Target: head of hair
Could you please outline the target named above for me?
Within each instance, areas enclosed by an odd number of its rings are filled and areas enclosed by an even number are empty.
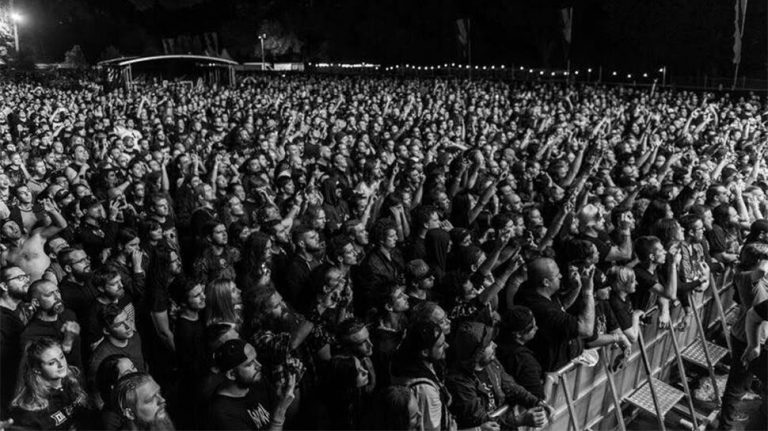
[[[338,235],[330,239],[327,250],[327,255],[330,260],[335,264],[339,258],[343,256],[345,252],[344,250],[347,245],[352,244],[352,240],[347,236],[342,235]]]
[[[120,412],[124,417],[126,409],[134,412],[138,404],[138,392],[140,387],[155,380],[149,374],[137,372],[125,375],[118,380],[113,391],[113,404]]]
[[[112,390],[120,377],[119,374],[118,364],[123,359],[130,359],[126,354],[120,353],[116,353],[108,356],[100,363],[95,376],[95,384],[98,394],[104,403],[106,408],[112,407],[111,403],[112,401]]]
[[[714,223],[722,227],[726,227],[730,226],[729,220],[730,218],[730,211],[732,207],[729,203],[724,203],[715,207],[712,212]]]
[[[48,349],[58,348],[63,350],[59,342],[49,337],[42,337],[31,340],[24,348],[19,377],[14,398],[10,406],[21,408],[25,410],[41,410],[47,408],[49,404],[49,399],[53,394],[53,390],[46,382],[41,372],[42,364],[42,356]],[[65,393],[76,405],[84,406],[86,402],[86,394],[79,382],[79,373],[77,368],[68,366],[66,377],[62,381],[62,386]]]
[[[687,214],[680,218],[680,222],[679,222],[685,233],[687,235],[689,231],[693,230],[696,223],[702,220],[700,216],[693,214]]]
[[[768,260],[768,245],[760,242],[755,242],[744,245],[741,251],[739,262],[739,268],[744,271],[752,269],[762,260]]]
[[[111,327],[115,320],[124,310],[116,303],[111,303],[106,305],[100,309],[97,316],[100,326],[105,329]]]
[[[437,208],[431,205],[421,205],[416,208],[414,215],[414,225],[418,230],[423,229],[425,224],[429,222],[433,214],[437,212]]]
[[[115,251],[125,247],[127,244],[137,238],[138,238],[138,234],[134,229],[123,227],[118,230],[115,239],[114,247]]]
[[[304,241],[306,234],[314,230],[314,229],[307,225],[298,225],[293,228],[291,233],[292,235],[292,241],[297,247],[299,242]]]
[[[436,302],[430,301],[422,301],[415,305],[411,310],[409,317],[409,321],[413,324],[419,322],[432,321],[432,317],[435,311],[439,306]]]
[[[372,235],[372,241],[376,244],[380,244],[386,239],[388,231],[397,229],[394,222],[388,219],[382,219],[377,221],[373,228]]]
[[[103,266],[94,271],[91,281],[92,286],[99,291],[103,290],[107,282],[115,278],[121,276],[119,272],[114,269],[107,266]]]
[[[376,411],[378,419],[376,420],[375,427],[380,430],[410,430],[410,425],[409,404],[413,395],[409,388],[405,386],[393,385],[385,388],[379,393]]]
[[[653,229],[653,234],[658,237],[662,244],[667,245],[676,240],[677,234],[680,228],[679,222],[673,218],[663,218],[655,222]]]
[[[614,289],[621,286],[625,286],[629,284],[634,282],[636,278],[635,274],[633,270],[625,266],[615,266],[610,268],[606,274],[607,279],[608,283]]]
[[[206,302],[205,312],[206,320],[206,324],[221,322],[240,323],[241,319],[238,315],[235,309],[235,305],[232,294],[232,289],[234,285],[233,281],[219,278],[208,283],[205,290]]]
[[[656,245],[661,243],[660,239],[654,236],[641,236],[635,240],[634,246],[634,250],[637,257],[640,261],[647,261],[653,253]]]

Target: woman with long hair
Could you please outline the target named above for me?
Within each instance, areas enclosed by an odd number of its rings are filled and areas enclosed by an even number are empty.
[[[271,279],[272,259],[272,254],[273,246],[271,237],[267,234],[259,231],[254,231],[249,236],[245,242],[241,254],[242,258],[238,263],[239,267],[237,273],[236,281],[238,285],[243,292],[251,288],[265,287]]]
[[[87,397],[79,381],[80,373],[77,368],[69,366],[60,343],[52,338],[44,337],[30,342],[25,349],[15,396],[11,403],[11,417],[14,421],[14,425],[26,429],[53,430],[67,430],[82,427],[85,418]]]
[[[243,322],[242,315],[242,302],[240,290],[233,281],[224,279],[215,279],[207,284],[205,294],[206,299],[205,316],[205,326],[217,323],[233,323],[238,329]]]
[[[127,355],[121,353],[111,355],[107,357],[100,363],[95,376],[96,401],[97,405],[101,410],[99,428],[106,430],[115,430],[119,429],[122,423],[122,414],[114,403],[112,395],[113,390],[119,379],[123,376],[138,371],[135,365]]]
[[[416,396],[408,387],[400,385],[392,385],[383,389],[378,395],[375,412],[371,421],[371,429],[386,430],[411,431],[421,431],[421,414]]]
[[[369,373],[358,358],[354,356],[336,356],[331,359],[325,384],[326,404],[328,423],[327,429],[344,430],[353,430],[360,429],[363,423],[363,415],[366,409],[363,403],[363,388],[369,383]]]

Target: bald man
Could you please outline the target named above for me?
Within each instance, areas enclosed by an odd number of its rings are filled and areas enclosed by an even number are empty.
[[[64,307],[58,286],[50,281],[42,279],[31,284],[28,291],[28,296],[35,311],[27,326],[21,335],[21,343],[22,349],[30,341],[43,337],[50,337],[61,342],[69,365],[82,367],[80,335],[80,328],[72,311]]]
[[[533,313],[539,329],[529,346],[542,366],[544,372],[555,371],[580,354],[583,348],[580,338],[592,336],[595,318],[595,307],[593,287],[594,267],[588,268],[574,278],[579,286],[564,299],[558,294],[561,284],[562,275],[555,261],[549,258],[538,258],[528,265],[528,286],[516,295],[514,304],[529,307]],[[580,295],[582,304],[578,317],[568,313],[564,310],[571,306]]]

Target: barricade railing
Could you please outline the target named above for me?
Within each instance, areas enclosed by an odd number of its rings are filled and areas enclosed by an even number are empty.
[[[590,368],[574,360],[555,372],[547,373],[544,384],[544,391],[547,403],[554,408],[548,425],[541,429],[554,431],[569,430],[609,430],[624,429],[620,408],[621,402],[647,381],[647,374],[638,343],[632,346],[632,353],[626,357],[621,370],[611,371],[611,365],[622,351],[618,349],[601,348],[598,364]],[[651,374],[658,380],[669,381],[674,368],[680,369],[679,351],[694,342],[700,334],[694,319],[684,319],[687,323],[683,329],[672,330],[658,328],[658,309],[654,307],[647,312],[646,324],[640,328]],[[718,277],[718,282],[704,292],[694,294],[694,303],[707,329],[713,328],[733,305],[733,296],[729,277],[727,272],[724,277]],[[672,322],[682,321],[684,311],[681,306],[672,310]],[[672,341],[671,334],[675,334],[678,347]],[[712,298],[716,291],[718,299]],[[690,392],[686,386],[684,392]],[[692,400],[687,404],[692,406]]]

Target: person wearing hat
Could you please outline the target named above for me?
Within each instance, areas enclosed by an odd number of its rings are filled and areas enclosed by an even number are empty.
[[[215,365],[226,379],[219,387],[210,402],[208,428],[220,430],[266,430],[277,431],[282,430],[286,414],[295,397],[296,375],[292,374],[284,381],[277,385],[275,403],[271,403],[267,388],[262,382],[262,365],[258,362],[255,348],[241,339],[233,339],[227,341],[217,348],[213,356]]]
[[[543,384],[543,373],[542,368],[533,351],[525,345],[534,338],[538,329],[533,312],[525,306],[515,305],[508,308],[502,317],[501,330],[498,339],[498,349],[497,354],[499,361],[507,372],[522,386],[531,393],[541,399],[545,398]]]
[[[454,353],[445,384],[452,396],[450,411],[454,414],[459,429],[478,427],[483,431],[497,430],[501,424],[506,429],[520,426],[541,427],[547,424],[547,414],[545,409],[550,409],[540,398],[532,394],[516,382],[502,367],[495,355],[496,345],[493,339],[495,332],[493,327],[479,322],[466,322],[460,323],[453,337]],[[511,410],[507,413],[498,416],[491,414],[505,404],[509,406],[518,405],[526,409],[522,415],[517,416]]]
[[[751,224],[749,233],[745,240],[744,245],[755,242],[759,242],[768,244],[768,220],[764,219],[760,219],[755,221]]]

